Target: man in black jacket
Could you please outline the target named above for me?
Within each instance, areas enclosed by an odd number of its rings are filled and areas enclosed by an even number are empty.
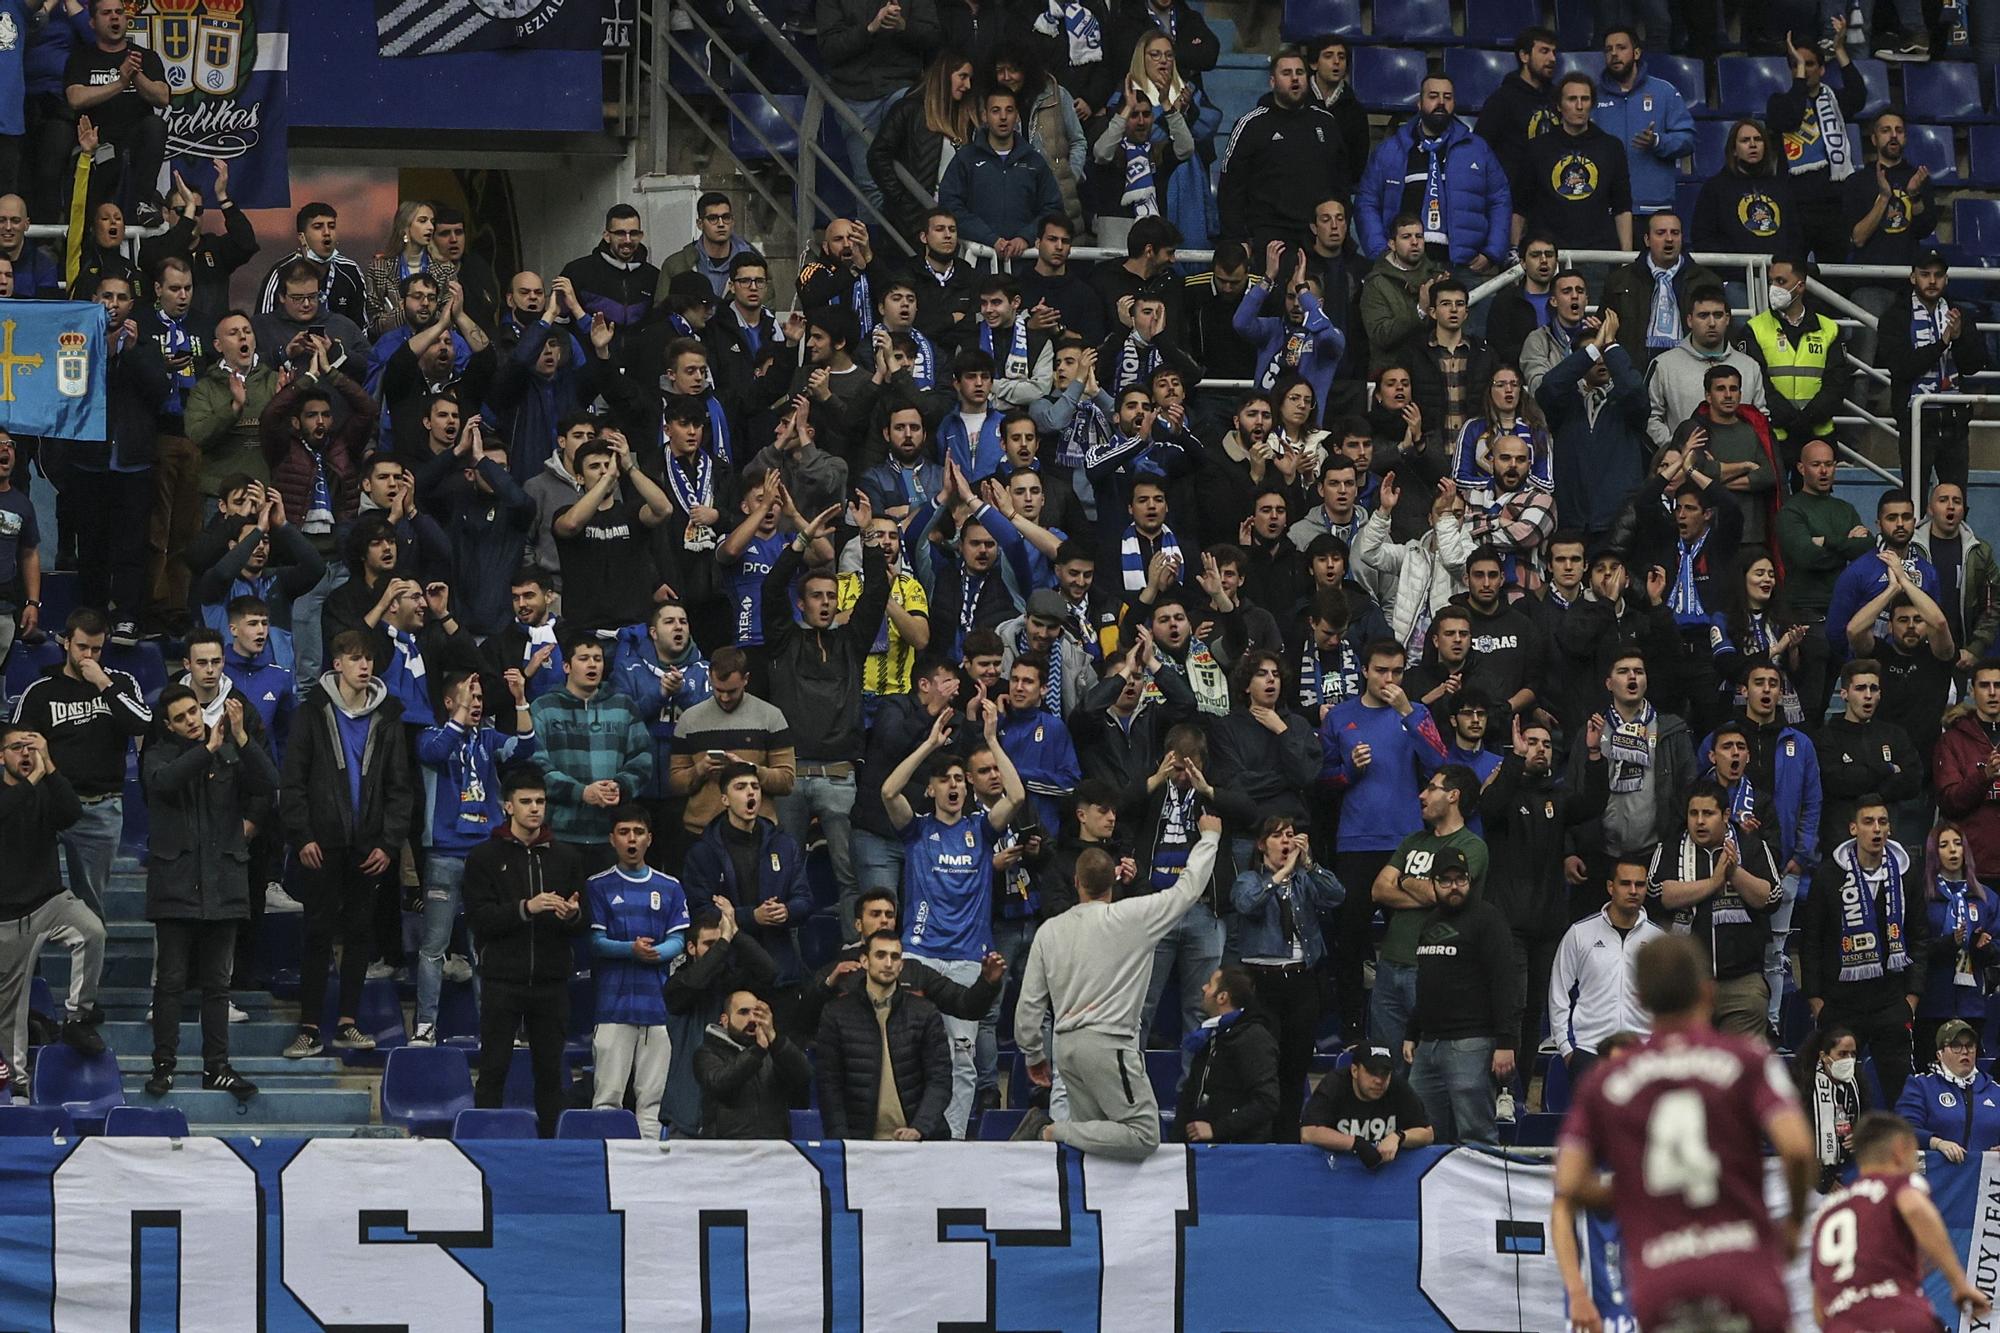
[[[790,1137],[789,1110],[806,1105],[813,1070],[800,1046],[775,1031],[770,1005],[750,990],[732,991],[717,1023],[708,1025],[702,1045],[694,1054],[693,1071],[700,1088],[703,1110],[702,1137],[722,1139],[785,1139]]]
[[[899,932],[897,894],[889,888],[875,888],[862,891],[853,925],[858,930],[856,941],[846,944],[802,986],[796,1012],[800,1030],[816,1033],[825,1006],[837,999],[862,991],[865,979],[865,942],[879,931]],[[1007,958],[990,950],[983,960],[979,980],[964,986],[917,958],[905,958],[899,984],[933,1002],[943,1014],[976,1022],[985,1017],[998,995],[1006,974]]]
[[[1176,1127],[1180,1140],[1190,1143],[1265,1143],[1271,1141],[1271,1125],[1278,1107],[1278,1050],[1275,1035],[1258,1014],[1244,1008],[1254,1000],[1254,985],[1249,974],[1234,966],[1216,969],[1202,987],[1202,1006],[1208,1020],[1192,1035],[1200,1039],[1177,1100]]]
[[[1149,631],[1140,628],[1129,651],[1099,679],[1067,721],[1085,779],[1103,780],[1119,792],[1121,810],[1135,810],[1143,799],[1145,781],[1156,769],[1165,750],[1165,734],[1176,724],[1197,719],[1198,706],[1186,679],[1179,671],[1164,669]],[[1158,690],[1159,699],[1148,699],[1149,686]]]
[[[104,1052],[103,1039],[95,1032],[96,994],[102,963],[106,929],[96,913],[79,897],[63,887],[58,867],[58,835],[78,819],[82,808],[74,790],[53,764],[44,735],[17,721],[0,727],[0,862],[8,871],[0,880],[0,1100],[5,1098],[9,1077],[5,1063],[24,1061],[27,1052],[30,981],[43,943],[54,940],[70,952],[70,981],[64,1040],[88,1056]]]
[[[732,993],[747,990],[767,1002],[774,993],[776,969],[768,954],[737,926],[734,904],[719,894],[707,902],[691,901],[689,941],[684,959],[664,983],[672,1054],[661,1111],[679,1137],[698,1135],[704,1122],[700,1085],[693,1071],[693,1057],[704,1041],[709,1016],[727,1009]]]
[[[1872,792],[1890,803],[1892,815],[1924,789],[1925,760],[1903,725],[1877,715],[1882,696],[1882,664],[1871,657],[1850,660],[1841,671],[1843,714],[1825,722],[1814,739],[1823,795],[1819,846],[1823,852],[1839,845],[1856,813],[1855,802]],[[1913,820],[1905,835],[1913,843],[1923,840],[1925,823]]]
[[[410,830],[414,805],[408,748],[402,733],[402,709],[374,673],[370,639],[364,631],[350,630],[337,635],[329,646],[331,669],[321,677],[317,691],[296,716],[286,751],[278,805],[286,838],[296,852],[306,910],[305,937],[301,958],[301,1025],[299,1035],[282,1053],[293,1060],[319,1055],[324,1049],[319,1028],[335,934],[342,942],[338,1024],[331,1044],[338,1049],[373,1049],[374,1043],[353,1021],[372,952],[375,898]],[[511,1048],[511,1027],[502,1041]]]
[[[1514,41],[1514,53],[1519,66],[1483,103],[1473,133],[1490,145],[1507,175],[1510,195],[1518,201],[1528,198],[1532,189],[1526,160],[1531,141],[1557,127],[1553,91],[1559,45],[1557,33],[1536,25],[1522,30]]]
[[[1513,747],[1482,791],[1479,809],[1490,856],[1486,886],[1486,899],[1499,908],[1511,928],[1521,1016],[1519,1050],[1534,1050],[1538,1043],[1549,978],[1559,945],[1571,922],[1570,895],[1564,872],[1564,850],[1569,827],[1601,816],[1608,794],[1608,769],[1601,750],[1605,721],[1594,714],[1586,726],[1582,789],[1564,788],[1555,777],[1551,730],[1541,722],[1513,718]]]
[[[838,998],[823,1012],[817,1042],[817,1074],[825,1133],[831,1138],[912,1141],[949,1139],[945,1113],[952,1092],[952,1063],[942,1017],[932,1003],[899,985],[904,960],[901,939],[886,929],[868,938],[865,959],[865,985],[860,992]]]
[[[792,583],[804,564],[805,553],[818,539],[832,535],[841,510],[836,506],[812,517],[774,562],[763,583],[762,608],[768,701],[781,711],[791,725],[796,753],[795,782],[790,792],[777,798],[780,825],[802,848],[807,842],[808,826],[816,817],[825,836],[846,919],[858,889],[851,849],[851,819],[856,799],[855,757],[864,751],[861,692],[864,663],[882,627],[892,587],[884,553],[878,546],[864,544],[862,591],[845,624],[835,624],[839,584],[832,568],[813,569],[799,577],[795,598]]]
[[[1514,1042],[1520,1026],[1516,1000],[1519,989],[1507,920],[1491,902],[1471,899],[1471,877],[1465,854],[1453,846],[1437,852],[1431,868],[1439,902],[1419,928],[1415,1005],[1405,1031],[1404,1056],[1412,1065],[1412,1085],[1437,1129],[1439,1141],[1452,1143],[1495,1142],[1495,1080],[1505,1090],[1515,1073]]]
[[[539,770],[523,765],[503,778],[502,806],[508,822],[466,856],[462,892],[468,927],[479,941],[481,1048],[474,1103],[482,1108],[501,1106],[516,1032],[525,1027],[533,1074],[536,1106],[542,1137],[552,1137],[567,1098],[564,1052],[569,1011],[568,983],[573,957],[572,938],[589,927],[580,902],[585,875],[573,849],[556,842],[547,821],[547,790]]]
[[[1906,426],[1901,434],[1901,469],[1910,493],[1926,494],[1932,476],[1966,486],[1969,466],[1969,408],[1963,404],[1932,404],[1923,409],[1924,477],[1912,476],[1912,398],[1922,392],[1963,391],[1968,377],[1989,369],[1984,335],[1975,329],[1976,315],[1946,298],[1947,264],[1938,251],[1931,250],[1919,256],[1910,276],[1911,296],[1897,299],[1881,317],[1876,341],[1891,379],[1889,401],[1897,421]]]
[[[1249,239],[1251,254],[1261,254],[1272,238],[1302,244],[1310,230],[1315,208],[1323,199],[1349,197],[1351,180],[1363,164],[1347,162],[1339,123],[1309,95],[1307,62],[1298,47],[1285,46],[1271,59],[1270,95],[1236,124],[1223,159],[1218,198],[1223,235]]]

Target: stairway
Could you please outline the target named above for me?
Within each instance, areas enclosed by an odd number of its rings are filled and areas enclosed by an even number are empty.
[[[190,994],[185,1002],[174,1091],[156,1100],[142,1089],[151,1071],[151,976],[154,953],[154,928],[143,919],[145,871],[133,857],[120,855],[107,896],[107,949],[98,1000],[107,1017],[99,1032],[117,1057],[128,1103],[179,1107],[196,1134],[283,1137],[403,1137],[401,1129],[377,1124],[379,1070],[347,1065],[334,1056],[288,1061],[279,1054],[297,1032],[298,1008],[263,991],[235,991],[233,1001],[251,1017],[229,1028],[231,1065],[260,1089],[254,1097],[241,1105],[230,1094],[202,1090],[198,999]],[[296,958],[302,915],[267,915],[263,920],[265,940],[289,936],[289,947],[268,952]],[[39,970],[58,998],[64,994],[70,965],[65,950],[45,949]]]

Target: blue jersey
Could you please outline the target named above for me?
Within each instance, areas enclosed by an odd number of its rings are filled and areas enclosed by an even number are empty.
[[[763,583],[790,539],[780,533],[775,533],[768,537],[753,537],[735,562],[723,561],[722,566],[728,584],[734,615],[735,643],[740,646],[761,645],[764,641],[761,603]]]
[[[906,926],[903,940],[907,950],[941,960],[979,960],[990,949],[993,831],[985,816],[973,810],[951,825],[930,814],[917,816],[900,831],[906,845],[902,879]]]
[[[586,883],[586,900],[593,932],[597,1022],[645,1026],[665,1025],[667,1017],[663,991],[667,962],[680,948],[666,948],[669,939],[678,935],[675,945],[683,944],[690,919],[680,881],[648,866],[636,878],[615,866],[597,874]],[[648,937],[663,954],[661,962],[641,962],[631,956],[630,941]]]

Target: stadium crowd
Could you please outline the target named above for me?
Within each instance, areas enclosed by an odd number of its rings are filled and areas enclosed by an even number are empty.
[[[1162,1133],[1141,1046],[1184,1044],[1172,1133],[1190,1142],[1307,1142],[1381,1166],[1407,1145],[1494,1141],[1544,1052],[1574,1081],[1619,1034],[1644,1030],[1632,960],[1663,931],[1699,942],[1724,1031],[1773,1039],[1797,1018],[1800,1080],[1829,1172],[1876,1099],[1898,1106],[1947,1155],[2000,1146],[2000,1123],[1940,1112],[1977,1079],[2000,905],[1978,869],[2000,866],[2000,564],[1969,524],[1967,413],[1932,406],[1923,469],[1861,512],[1832,491],[1848,335],[1806,290],[1819,265],[1856,258],[1909,271],[1854,297],[1879,315],[1887,416],[1987,369],[1986,343],[1930,241],[1939,209],[1894,108],[1851,131],[1863,89],[1842,14],[1783,35],[1795,72],[1685,219],[1671,208],[1691,119],[1644,53],[1669,41],[1663,4],[1601,5],[1604,76],[1556,75],[1553,33],[1520,33],[1517,71],[1467,125],[1442,74],[1384,134],[1357,107],[1340,38],[1277,52],[1267,99],[1228,131],[1200,87],[1216,42],[1186,0],[993,16],[923,0],[819,0],[825,72],[867,125],[866,190],[909,246],[851,217],[831,221],[801,272],[781,274],[724,192],[700,197],[695,238],[659,257],[631,206],[612,207],[594,248],[555,271],[497,274],[468,248],[462,212],[410,200],[371,259],[349,257],[335,204],[299,208],[296,252],[253,283],[254,236],[226,187],[148,195],[160,150],[152,58],[124,51],[118,0],[61,4],[34,32],[68,31],[67,107],[93,114],[118,171],[81,172],[63,259],[24,238],[28,218],[58,215],[77,125],[52,106],[0,211],[0,294],[95,299],[108,310],[107,441],[0,440],[0,651],[61,646],[0,727],[0,1060],[28,1053],[27,983],[45,943],[72,953],[62,1041],[101,1052],[96,991],[132,747],[150,820],[145,916],[157,929],[152,1095],[171,1090],[185,997],[200,1004],[203,1086],[254,1096],[227,1058],[231,987],[257,986],[260,916],[304,907],[298,1057],[373,1045],[356,1021],[364,979],[413,972],[412,1045],[436,1044],[444,979],[477,976],[480,1105],[498,1105],[517,1037],[530,1049],[544,1134],[565,1105],[572,973],[594,977],[593,1099],[680,1134],[775,1138],[814,1094],[831,1137],[960,1138],[1007,1086],[1004,1028],[1045,1098],[1020,1132],[1142,1157]],[[1740,324],[1703,248],[1773,255],[1767,312]],[[153,640],[181,667],[153,698],[105,654]],[[80,609],[45,624],[40,586],[51,568],[77,570]],[[1899,2],[1901,59],[1947,47]],[[29,465],[60,492],[55,533],[29,500]],[[123,212],[173,225],[125,258]],[[1570,249],[1637,249],[1630,263],[1561,267]],[[1523,280],[1475,307],[1471,289],[1518,263]],[[1352,1053],[1307,1095],[1314,1054]],[[1091,237],[1126,257],[1073,259]]]

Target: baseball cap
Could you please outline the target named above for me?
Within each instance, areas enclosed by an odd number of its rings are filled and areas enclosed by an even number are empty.
[[[1378,1045],[1358,1048],[1355,1057],[1355,1062],[1373,1074],[1384,1075],[1393,1071],[1395,1060],[1392,1051],[1386,1046]]]
[[[1935,248],[1931,248],[1918,253],[1912,265],[1913,271],[1932,269],[1948,269],[1949,265],[1941,251]]]
[[[709,280],[699,273],[690,271],[676,274],[669,280],[666,295],[671,298],[678,298],[691,302],[714,305],[716,301],[714,290]]]
[[[1053,589],[1044,588],[1033,591],[1027,599],[1026,614],[1029,618],[1060,624],[1069,619],[1069,608],[1059,592]]]
[[[1936,1044],[1941,1049],[1958,1041],[1969,1040],[1977,1044],[1978,1038],[1976,1029],[1966,1021],[1959,1019],[1954,1019],[1941,1024],[1936,1035]]]
[[[1438,851],[1434,856],[1431,869],[1432,880],[1453,872],[1470,876],[1469,864],[1463,851],[1454,847],[1446,847]]]

